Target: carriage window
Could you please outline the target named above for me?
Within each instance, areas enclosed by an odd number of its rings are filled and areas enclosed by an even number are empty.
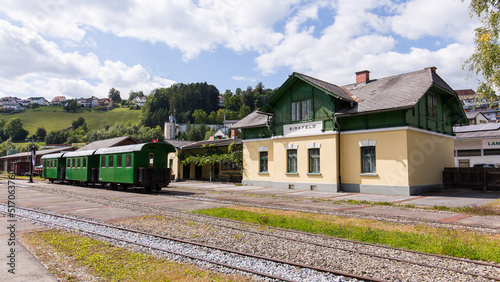
[[[127,154],[126,157],[126,161],[124,162],[126,162],[125,166],[127,167],[131,167],[132,160],[132,156],[131,154]]]
[[[78,158],[77,161],[77,165],[76,166],[77,168],[81,168],[81,158]]]
[[[118,155],[117,158],[117,167],[120,168],[122,167],[122,155]]]
[[[83,162],[82,166],[84,167],[82,168],[86,168],[86,163],[87,159],[85,158],[83,158],[82,162]]]
[[[114,156],[109,156],[109,163],[108,167],[113,168],[114,166]]]
[[[70,168],[71,164],[71,159],[68,159],[67,162],[67,168]]]
[[[106,167],[105,163],[106,165],[106,160],[105,156],[101,156],[101,168],[105,168]]]
[[[149,167],[153,167],[154,165],[154,153],[149,153]]]
[[[75,168],[76,168],[76,159],[73,158],[72,161],[72,167]]]

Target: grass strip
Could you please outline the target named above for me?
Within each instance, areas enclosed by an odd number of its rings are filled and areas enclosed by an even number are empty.
[[[173,262],[166,259],[158,258],[146,254],[138,253],[104,242],[77,234],[54,230],[39,232],[24,235],[30,244],[43,245],[60,253],[91,271],[93,275],[98,277],[100,281],[249,281],[245,277],[227,276],[209,271],[199,269],[188,264]],[[63,280],[73,280],[74,276],[69,276]]]
[[[378,244],[422,252],[478,260],[500,263],[500,235],[493,235],[471,232],[459,229],[453,230],[449,229],[429,227],[422,224],[416,226],[388,223],[372,220],[356,219],[296,212],[286,212],[255,208],[239,207],[235,208],[218,208],[192,211],[194,213],[258,224],[265,226],[282,228],[307,232],[363,242]]]

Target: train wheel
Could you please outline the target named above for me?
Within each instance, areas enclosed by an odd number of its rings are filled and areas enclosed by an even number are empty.
[[[152,187],[150,186],[145,186],[145,191],[149,193],[150,192],[152,191]]]
[[[124,190],[125,190],[130,186],[127,184],[121,184],[121,185],[123,189]]]
[[[115,190],[117,189],[117,183],[112,183],[110,184],[112,189]]]
[[[49,179],[50,184],[51,183],[54,183],[54,179]]]
[[[163,188],[159,185],[155,185],[155,186],[154,190],[157,191],[161,191],[162,189]]]

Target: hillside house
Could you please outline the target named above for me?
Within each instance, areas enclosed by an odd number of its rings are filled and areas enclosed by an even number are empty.
[[[51,102],[51,105],[61,105],[64,101],[68,100],[63,96],[56,96],[58,97],[54,97]]]
[[[356,82],[341,87],[300,73],[293,73],[269,100],[268,104],[241,120],[232,127],[241,129],[243,140],[243,184],[288,189],[356,192],[382,194],[412,195],[442,188],[442,172],[445,167],[454,167],[454,152],[453,125],[467,122],[467,118],[456,93],[436,72],[434,67],[422,70],[378,79],[370,79],[368,71],[356,72]]]
[[[48,105],[48,101],[43,97],[30,97],[26,100],[30,101],[31,104],[37,104],[43,106]]]

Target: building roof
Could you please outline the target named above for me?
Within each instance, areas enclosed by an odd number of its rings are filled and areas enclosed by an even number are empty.
[[[422,70],[383,78],[371,80],[363,84],[350,84],[342,87],[357,97],[360,101],[351,107],[345,107],[338,110],[337,114],[352,114],[378,112],[392,110],[413,108],[431,87],[434,86],[451,94],[456,92],[430,68]]]
[[[157,146],[162,146],[159,148],[162,148],[171,152],[175,151],[175,149],[171,144],[161,143],[142,143],[138,144],[134,144],[130,145],[119,146],[104,148],[97,149],[94,154],[98,155],[107,154],[125,153],[130,152],[135,152],[140,151],[142,150],[144,146],[152,144],[156,147]]]
[[[268,122],[268,118],[273,116],[267,113],[265,114],[256,110],[237,122],[230,127],[233,129],[242,128],[246,128],[259,127],[266,126]]]
[[[488,123],[486,124],[482,124],[454,127],[454,131],[456,135],[456,139],[466,139],[489,138],[493,138],[500,137],[500,123]]]
[[[122,136],[124,137],[120,137],[102,140],[96,141],[89,144],[77,150],[77,151],[94,150],[98,149],[103,148],[118,146],[125,145],[137,144],[140,142],[135,139],[129,136]]]
[[[471,96],[475,95],[475,91],[471,89],[463,89],[461,90],[455,90],[455,92],[456,92],[458,96]]]
[[[168,139],[163,141],[171,145],[177,149],[181,148],[181,147],[195,143],[197,142],[195,141],[190,141],[180,140]]]
[[[63,151],[72,151],[75,149],[74,148],[70,146],[70,147],[57,148],[53,149],[39,150],[36,151],[36,155],[38,156],[42,156],[48,154],[52,154],[57,153]],[[21,157],[27,157],[29,156],[29,152],[23,152],[19,153],[6,156],[0,157],[0,159],[18,158]]]
[[[235,138],[233,139],[218,139],[207,141],[202,141],[193,143],[189,145],[183,146],[182,149],[194,149],[201,148],[205,146],[216,146],[214,147],[228,146],[233,142],[238,145],[243,143],[241,138]]]

